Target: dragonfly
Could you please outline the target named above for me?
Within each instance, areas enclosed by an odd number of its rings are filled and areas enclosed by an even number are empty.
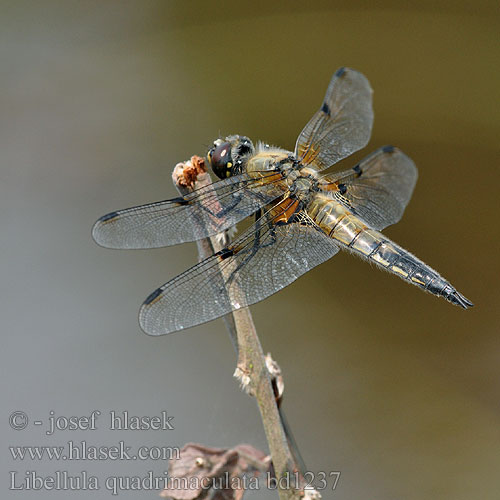
[[[343,250],[354,254],[418,287],[465,309],[474,305],[436,271],[380,232],[400,220],[412,194],[417,178],[417,169],[413,161],[395,146],[383,146],[348,170],[327,174],[322,172],[366,145],[370,137],[373,123],[372,90],[366,77],[356,70],[341,67],[334,73],[321,106],[299,135],[293,152],[259,142],[255,145],[246,136],[234,135],[214,141],[205,158],[219,180],[181,197],[112,212],[100,218],[93,227],[93,238],[100,246],[119,249],[138,249],[163,247],[210,237],[228,230],[247,217],[256,215],[253,224],[222,249],[161,286],[144,301],[139,314],[140,327],[148,334],[161,335],[198,325],[259,302],[289,285],[302,275]]]

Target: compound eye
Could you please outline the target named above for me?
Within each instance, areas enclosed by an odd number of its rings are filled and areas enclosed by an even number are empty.
[[[224,142],[217,145],[213,148],[212,157],[212,161],[219,164],[225,164],[230,158],[231,148],[231,144],[228,142]]]
[[[209,151],[208,155],[212,168],[214,172],[218,177],[222,179],[227,177],[230,175],[230,171],[232,167],[231,158],[231,144],[228,142],[221,142],[217,141],[214,145],[214,147]]]

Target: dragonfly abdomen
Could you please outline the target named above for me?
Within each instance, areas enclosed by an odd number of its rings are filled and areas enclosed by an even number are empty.
[[[403,279],[437,296],[441,296],[447,300],[466,309],[474,305],[455,289],[449,282],[439,275],[436,271],[409,252],[400,247],[386,238],[379,232],[381,239],[380,243],[377,247],[368,257],[369,260],[374,262],[379,266],[397,275]]]
[[[466,309],[474,305],[434,270],[409,252],[388,239],[381,233],[368,227],[357,217],[341,204],[333,200],[324,201],[320,198],[312,203],[308,210],[309,215],[326,234],[340,244],[340,246],[374,263],[378,266],[423,289],[435,295],[444,297],[449,301]]]
[[[474,305],[455,289],[452,285],[429,266],[413,255],[386,238],[382,233],[369,229],[361,232],[349,247],[354,252],[414,285],[437,296],[441,296],[447,300],[466,309]]]
[[[355,244],[361,238],[360,242],[362,250],[364,243],[368,243],[368,233],[363,236],[364,232],[369,231],[369,228],[358,218],[340,203],[331,199],[317,195],[310,204],[307,209],[307,213],[322,230],[329,236],[339,242],[344,246],[350,247]]]

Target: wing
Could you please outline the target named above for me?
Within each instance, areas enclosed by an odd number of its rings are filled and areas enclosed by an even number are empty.
[[[284,192],[281,183],[281,176],[277,177],[273,171],[267,171],[262,178],[253,179],[245,173],[203,187],[183,197],[173,199],[126,209],[110,213],[100,218],[95,224],[92,232],[94,240],[101,246],[111,248],[132,249],[155,248],[193,241],[222,232],[256,211],[263,206],[270,203]]]
[[[278,226],[266,221],[265,215],[252,227],[225,249],[206,259],[164,285],[149,296],[141,308],[139,316],[140,325],[145,332],[152,335],[161,335],[197,325],[224,315],[232,311],[258,302],[273,294],[291,283],[304,273],[335,255],[340,248],[318,228],[307,216],[302,214],[301,221]]]
[[[332,190],[335,197],[350,209],[366,223],[375,229],[380,230],[399,221],[411,197],[418,175],[416,166],[411,159],[398,149],[391,146],[384,146],[367,157],[351,170],[327,176],[322,179],[329,180],[325,190]]]
[[[372,92],[369,82],[361,73],[349,68],[340,68],[334,75],[328,87],[324,101],[320,109],[311,119],[299,136],[295,148],[295,156],[304,164],[314,163],[321,170],[327,168],[365,146],[369,141],[373,121],[372,98]]]

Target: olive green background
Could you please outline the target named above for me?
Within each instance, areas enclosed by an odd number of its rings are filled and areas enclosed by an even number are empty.
[[[136,320],[139,304],[152,290],[196,262],[195,245],[139,252],[107,251],[94,244],[89,233],[95,218],[112,210],[176,196],[169,176],[175,163],[201,153],[217,136],[238,133],[291,149],[302,127],[319,107],[331,75],[341,65],[363,71],[374,89],[375,125],[369,147],[341,163],[344,169],[382,144],[395,144],[413,158],[419,169],[419,182],[401,223],[386,230],[387,235],[436,269],[477,305],[465,312],[347,254],[341,254],[251,310],[264,346],[282,366],[286,382],[285,407],[308,467],[313,471],[342,471],[336,492],[324,491],[324,499],[497,499],[500,491],[500,352],[498,196],[499,180],[499,15],[494,2],[397,2],[393,1],[286,2],[52,1],[2,1],[0,24],[0,191],[2,266],[2,497],[7,494],[9,470],[26,471],[87,470],[103,479],[108,475],[138,475],[166,468],[161,462],[39,463],[11,461],[6,444],[62,444],[70,438],[107,446],[123,439],[128,445],[182,445],[189,440],[227,448],[244,441],[266,449],[257,408],[231,378],[236,359],[221,320],[170,336],[152,339],[141,333]],[[45,422],[50,409],[61,415],[85,415],[95,408],[104,412],[98,431],[62,432],[50,438],[32,425],[21,433],[8,429],[7,415],[18,408]],[[174,416],[175,432],[107,432],[106,414],[110,409],[151,416],[165,409]],[[156,492],[126,492],[122,498],[156,498]],[[92,498],[91,492],[71,492],[69,498]],[[54,498],[54,492],[38,492],[37,498]],[[95,498],[108,497],[103,486]],[[271,498],[265,492],[248,498]]]

